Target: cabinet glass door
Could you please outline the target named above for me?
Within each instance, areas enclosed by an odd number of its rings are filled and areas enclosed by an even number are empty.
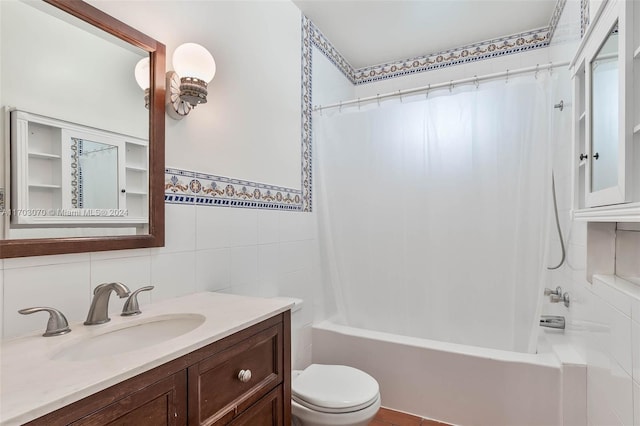
[[[618,129],[619,123],[619,103],[618,90],[619,86],[618,53],[618,28],[617,23],[591,62],[592,85],[591,89],[592,101],[591,107],[592,115],[591,167],[591,191],[594,192],[617,186],[619,173],[618,167],[619,149],[618,151],[619,139]]]

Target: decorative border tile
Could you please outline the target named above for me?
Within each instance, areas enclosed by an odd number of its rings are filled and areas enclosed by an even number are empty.
[[[588,0],[581,0],[581,6],[580,4],[581,14],[581,37],[583,37],[589,24],[590,18],[589,16],[590,12],[589,5],[590,1]]]
[[[556,30],[567,0],[557,0],[554,10],[549,23],[549,34],[548,39],[550,43],[552,41]]]
[[[355,79],[356,71],[332,44],[329,40],[313,23],[310,19],[303,15],[303,38],[304,36],[305,27],[312,44],[318,48],[342,73],[352,84],[358,84]]]
[[[505,55],[512,54],[548,46],[553,36],[567,0],[558,0],[556,4],[548,26],[547,27],[469,45],[432,54],[377,65],[354,69],[314,24],[304,16],[303,20],[308,21],[307,28],[310,33],[311,43],[315,46],[355,85],[365,84],[373,82],[441,68],[454,65],[492,58]]]
[[[312,115],[313,111],[312,100],[312,63],[313,23],[302,14],[302,38],[301,43],[302,47],[301,70],[301,122],[302,156],[301,160],[302,178],[301,186],[302,190],[302,211],[308,212],[312,212]]]
[[[376,81],[413,74],[459,64],[471,62],[525,51],[548,46],[550,32],[549,27],[537,30],[478,43],[429,55],[407,59],[400,61],[357,69],[354,78],[357,84],[364,84]]]
[[[235,207],[284,210],[293,211],[302,211],[302,194],[300,190],[231,178],[178,169],[166,168],[165,173],[165,203],[180,204]]]

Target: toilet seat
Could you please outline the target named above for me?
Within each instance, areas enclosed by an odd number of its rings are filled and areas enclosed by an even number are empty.
[[[312,364],[295,377],[292,383],[292,398],[299,404],[315,411],[327,413],[346,413],[358,411],[367,408],[379,400],[379,387],[377,381],[367,373],[351,367],[339,365],[328,365]]]

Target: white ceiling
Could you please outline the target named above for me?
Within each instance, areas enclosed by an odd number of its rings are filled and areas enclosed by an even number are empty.
[[[305,15],[310,18],[352,66],[358,68],[430,54],[474,43],[548,26],[557,0],[293,0]]]

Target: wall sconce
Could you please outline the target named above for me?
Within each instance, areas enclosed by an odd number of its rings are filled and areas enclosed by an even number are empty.
[[[173,54],[173,67],[175,71],[169,71],[166,75],[167,112],[170,117],[178,120],[189,114],[192,109],[199,105],[207,102],[207,85],[214,77],[216,70],[216,65],[213,57],[203,46],[193,43],[186,43],[178,47]]]
[[[148,57],[142,59],[136,64],[134,72],[135,78],[137,83],[141,88],[144,92],[145,108],[149,110],[150,92],[150,61]]]

